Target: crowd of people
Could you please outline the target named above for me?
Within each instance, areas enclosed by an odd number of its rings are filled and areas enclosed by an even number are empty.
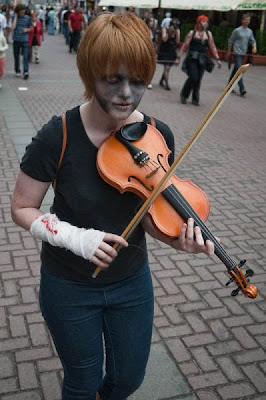
[[[21,76],[22,70],[20,66],[20,55],[23,55],[23,79],[29,79],[29,61],[38,64],[40,60],[40,47],[44,37],[44,30],[49,35],[54,35],[56,30],[61,34],[63,34],[70,53],[76,53],[83,33],[95,16],[93,9],[85,13],[83,9],[76,5],[72,7],[67,5],[56,12],[53,6],[45,9],[41,6],[38,10],[32,11],[23,4],[18,4],[15,9],[11,6],[3,6],[0,15],[0,33],[1,37],[0,44],[0,76],[4,76],[5,64],[5,55],[12,31],[13,41],[14,67],[16,76]],[[151,11],[143,18],[149,30],[150,35],[157,57],[157,62],[162,65],[163,69],[159,85],[166,90],[172,90],[169,83],[171,66],[178,66],[183,55],[185,56],[181,64],[181,69],[188,76],[180,92],[180,102],[185,105],[192,95],[192,104],[196,106],[200,105],[200,86],[205,71],[211,72],[213,68],[211,57],[217,61],[218,69],[222,66],[212,33],[208,28],[209,20],[207,16],[201,15],[197,17],[194,28],[186,36],[182,44],[180,40],[180,21],[167,12],[161,22],[157,20]],[[229,40],[228,49],[228,58],[234,58],[234,63],[229,80],[231,79],[241,64],[249,46],[252,46],[252,53],[256,54],[256,42],[252,31],[249,27],[250,21],[250,14],[243,14],[241,26],[234,30]],[[242,78],[239,83],[239,89],[242,97],[247,93]],[[127,12],[135,14],[134,7],[128,7]],[[153,89],[152,83],[148,83],[147,89]]]

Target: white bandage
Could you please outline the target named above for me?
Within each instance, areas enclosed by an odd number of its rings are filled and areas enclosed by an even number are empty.
[[[75,254],[89,260],[91,260],[95,252],[103,240],[105,232],[93,229],[79,228],[63,221],[60,221],[56,215],[48,213],[43,215],[42,215],[33,221],[30,230],[31,234],[36,238],[50,243],[51,245],[61,247],[71,251]]]

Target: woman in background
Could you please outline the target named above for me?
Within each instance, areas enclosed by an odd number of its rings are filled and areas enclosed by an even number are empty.
[[[177,63],[179,64],[180,59],[185,51],[187,54],[182,70],[187,73],[188,77],[180,93],[180,99],[182,104],[186,104],[187,100],[192,92],[192,104],[199,107],[200,91],[201,82],[206,66],[208,48],[216,60],[217,60],[218,68],[221,68],[221,62],[213,38],[212,33],[207,29],[209,20],[207,16],[201,14],[197,19],[194,29],[188,33],[178,55]]]

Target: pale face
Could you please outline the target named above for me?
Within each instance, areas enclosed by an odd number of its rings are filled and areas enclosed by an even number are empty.
[[[208,22],[204,20],[200,22],[200,29],[205,30],[206,30],[208,26]]]
[[[242,19],[242,26],[244,27],[248,27],[250,23],[250,17],[246,17]]]
[[[129,76],[128,69],[122,64],[117,74],[110,76],[104,76],[95,80],[94,89],[94,96],[99,104],[103,111],[116,120],[123,120],[129,117],[139,104],[143,96],[146,86],[144,82],[136,78],[134,79]]]

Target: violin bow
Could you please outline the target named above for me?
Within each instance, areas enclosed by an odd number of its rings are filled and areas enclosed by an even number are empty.
[[[245,64],[240,67],[225,88],[217,100],[203,120],[191,138],[184,147],[168,170],[154,189],[150,196],[146,200],[120,236],[127,240],[130,237],[152,204],[156,199],[169,179],[174,175],[177,167],[196,141],[218,111],[226,99],[230,94],[238,82],[249,67],[249,64]],[[233,271],[230,271],[231,279],[236,281],[241,291],[245,294],[244,289],[243,280],[247,285],[247,281],[242,271],[237,266],[240,277],[239,279]],[[96,278],[98,274],[102,269],[101,267],[97,267],[92,275],[93,278]],[[112,247],[119,252],[122,246],[116,243]]]

